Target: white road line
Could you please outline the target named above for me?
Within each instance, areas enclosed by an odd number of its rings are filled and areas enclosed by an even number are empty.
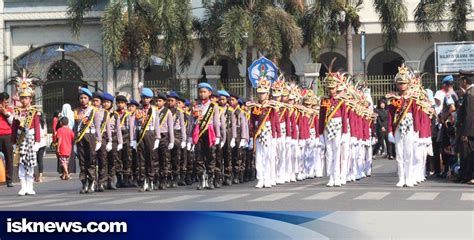
[[[266,202],[279,200],[290,196],[296,194],[294,193],[274,193],[262,197],[250,200],[250,202]]]
[[[226,194],[221,196],[208,199],[206,199],[199,202],[218,202],[223,202],[232,200],[244,197],[250,195],[248,194]]]
[[[15,203],[19,201],[17,200],[11,200],[7,201],[0,201],[0,205],[10,204],[11,203]]]
[[[303,199],[304,200],[327,200],[335,197],[340,195],[344,193],[345,192],[321,192],[319,193],[318,193]]]
[[[439,194],[440,193],[433,192],[429,193],[425,192],[417,192],[410,196],[407,200],[434,200]]]
[[[115,205],[128,203],[141,201],[150,199],[155,198],[157,197],[155,196],[144,196],[140,197],[136,197],[121,199],[116,200],[112,201],[103,202],[98,204],[105,205],[113,204]]]
[[[180,196],[163,199],[158,200],[149,202],[146,203],[152,203],[150,204],[157,203],[173,203],[188,200],[193,199],[204,196],[202,195],[184,195]]]
[[[110,198],[92,198],[88,199],[84,199],[75,201],[74,200],[68,201],[70,200],[66,200],[66,202],[56,203],[50,204],[46,206],[70,206],[84,204],[92,203],[97,202],[104,202],[107,200],[112,199]]]
[[[462,193],[461,199],[459,200],[464,201],[474,201],[474,193]]]
[[[373,170],[377,169],[385,165],[376,165],[378,166],[373,166],[372,169]]]
[[[390,192],[367,192],[355,198],[355,200],[380,200],[390,194]]]
[[[47,199],[38,201],[34,201],[32,198],[31,201],[24,202],[10,205],[8,207],[14,208],[19,207],[31,206],[36,205],[42,205],[51,203],[56,202],[62,201],[65,199]]]

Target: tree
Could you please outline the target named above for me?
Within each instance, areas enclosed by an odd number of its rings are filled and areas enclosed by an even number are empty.
[[[456,41],[464,41],[468,40],[467,22],[468,16],[472,11],[471,0],[420,0],[414,12],[417,29],[422,32],[424,37],[429,39],[434,28],[435,29],[441,32],[445,26],[442,21],[448,20],[448,28],[452,39]]]
[[[175,68],[178,58],[182,69],[190,64],[193,51],[191,26],[192,22],[190,3],[186,0],[110,0],[105,8],[102,19],[101,17],[104,49],[110,61],[116,66],[125,61],[130,61],[132,73],[132,98],[139,98],[138,85],[140,70],[150,63],[150,58],[153,53],[159,53],[163,58],[165,62]],[[98,0],[71,0],[68,8],[73,34],[78,37],[86,14],[94,9]]]
[[[304,44],[307,45],[311,53],[313,60],[316,61],[322,48],[326,46],[334,47],[338,41],[340,35],[344,35],[346,40],[346,49],[347,69],[350,74],[353,74],[353,40],[352,42],[353,31],[357,34],[358,30],[361,25],[359,14],[363,1],[361,0],[316,0],[312,5],[307,8],[303,16],[300,20],[300,23],[304,31]]]
[[[407,8],[405,5],[404,0],[374,0],[375,9],[379,16],[381,22],[382,28],[382,36],[384,44],[384,49],[388,50],[392,49],[398,42],[398,33],[402,31],[405,28],[407,20]]]
[[[291,0],[282,1],[264,0],[223,0],[205,4],[205,16],[201,19],[196,19],[193,26],[199,37],[202,49],[202,55],[215,57],[219,52],[223,52],[227,53],[236,60],[241,59],[243,50],[252,50],[254,47],[260,55],[264,55],[276,61],[289,56],[293,50],[301,46],[302,42],[302,32],[294,17],[285,10],[285,8],[290,8],[295,10],[300,9],[303,1]]]

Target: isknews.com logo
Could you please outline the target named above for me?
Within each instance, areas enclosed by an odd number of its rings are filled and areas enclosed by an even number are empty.
[[[43,222],[33,221],[29,221],[25,218],[22,218],[21,221],[14,221],[13,222],[11,218],[7,218],[7,232],[10,233],[127,233],[127,222],[89,222],[85,223],[79,222],[57,222],[53,221]]]

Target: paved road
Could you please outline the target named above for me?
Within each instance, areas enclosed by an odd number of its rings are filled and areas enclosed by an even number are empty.
[[[196,191],[194,186],[189,186],[159,191],[140,193],[134,188],[83,195],[79,195],[80,183],[75,176],[72,181],[66,182],[62,181],[53,173],[48,173],[44,183],[36,184],[35,189],[38,195],[22,197],[15,196],[19,189],[18,183],[13,189],[0,186],[0,210],[266,210],[339,211],[365,211],[369,210],[386,211],[398,210],[409,211],[425,210],[434,211],[463,210],[474,211],[474,188],[470,185],[450,183],[441,179],[431,179],[414,188],[396,188],[396,165],[394,161],[379,159],[374,161],[373,173],[372,177],[337,188],[326,188],[327,178],[309,180],[277,186],[270,189],[254,189],[255,182],[236,185],[214,190]],[[55,159],[46,159],[46,171],[54,171]]]

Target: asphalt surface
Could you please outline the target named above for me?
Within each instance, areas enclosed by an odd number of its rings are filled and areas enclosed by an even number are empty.
[[[223,187],[219,189],[199,191],[195,190],[195,185],[181,187],[159,191],[139,193],[136,188],[129,188],[91,194],[79,194],[80,184],[75,174],[71,181],[61,181],[55,172],[56,166],[56,161],[50,154],[45,160],[45,177],[44,182],[34,184],[37,195],[20,197],[16,195],[19,190],[18,182],[13,189],[0,185],[0,211],[35,210],[247,210],[284,211],[431,211],[474,211],[474,190],[473,186],[448,182],[446,179],[430,178],[425,182],[413,188],[396,188],[396,162],[384,159],[374,159],[372,176],[344,186],[329,188],[325,186],[327,178],[312,179],[278,186],[268,189],[255,189],[255,182]]]

